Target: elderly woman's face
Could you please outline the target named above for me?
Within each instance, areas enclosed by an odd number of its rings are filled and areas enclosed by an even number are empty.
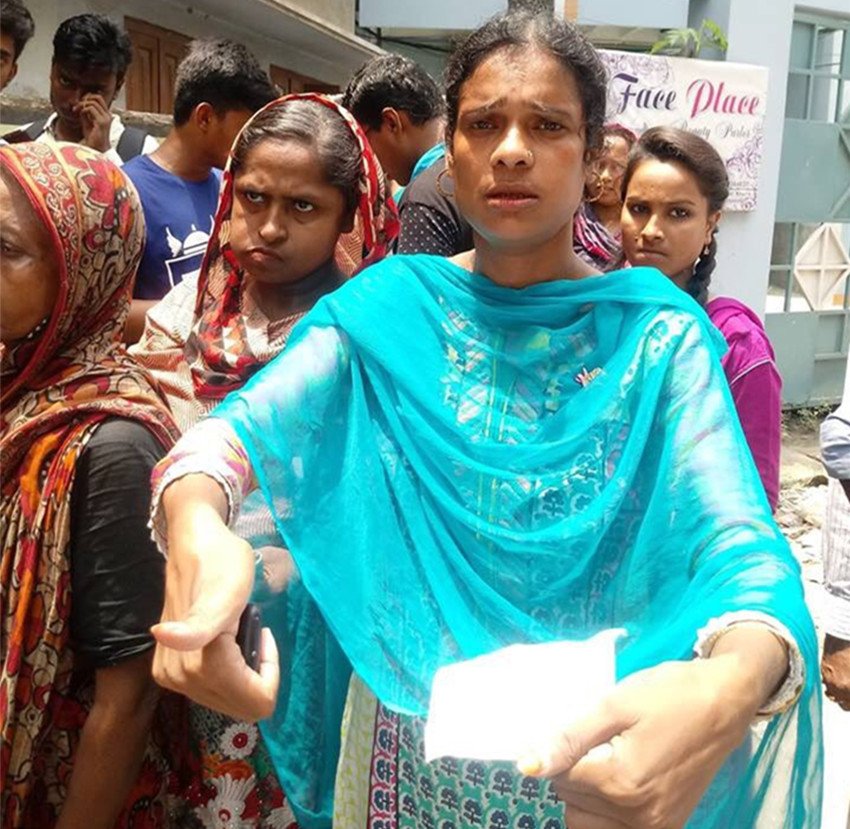
[[[48,230],[40,220],[23,191],[6,173],[0,176],[0,258],[3,262],[0,271],[0,342],[9,343],[28,335],[51,312],[57,297],[59,285],[57,260]]]
[[[588,177],[588,194],[592,201],[602,206],[617,206],[622,204],[621,191],[623,177],[628,161],[630,147],[626,139],[618,135],[610,135],[605,138],[602,148],[591,167]]]

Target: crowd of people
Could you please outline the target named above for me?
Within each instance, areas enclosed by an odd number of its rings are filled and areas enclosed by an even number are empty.
[[[56,31],[50,78],[52,115],[7,135],[0,153],[2,404],[2,827],[213,827],[581,829],[819,826],[822,765],[818,645],[796,562],[772,515],[778,495],[782,383],[759,315],[710,289],[729,176],[712,144],[679,128],[652,128],[640,135],[605,120],[607,74],[594,48],[571,23],[517,9],[494,17],[457,45],[440,85],[408,57],[379,55],[354,74],[341,96],[279,94],[253,54],[227,39],[195,40],[177,70],[172,128],[161,144],[111,113],[132,57],[128,37],[111,20],[92,13],[68,18]],[[620,627],[615,691],[516,763],[449,758],[426,763],[423,737],[431,683],[438,667],[512,644],[585,638]],[[34,26],[21,0],[1,0],[0,80],[7,85]],[[264,626],[259,664],[249,666],[236,637],[248,601],[260,607]],[[828,692],[850,708],[841,666],[848,643],[830,638]],[[850,437],[838,428],[830,442],[830,472],[847,479]]]

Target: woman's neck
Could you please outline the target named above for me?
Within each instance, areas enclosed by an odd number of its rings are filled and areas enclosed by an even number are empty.
[[[504,287],[521,288],[540,283],[562,279],[579,279],[599,273],[575,254],[572,244],[572,228],[570,224],[557,236],[546,242],[513,248],[492,246],[475,232],[475,249],[454,258],[455,263],[468,270],[483,274],[495,283]]]
[[[693,276],[694,269],[691,267],[669,277],[680,289],[687,291],[688,284]]]
[[[246,275],[246,291],[259,309],[268,319],[271,324],[299,313],[305,313],[323,296],[341,285],[343,281],[343,277],[336,265],[335,261],[331,259],[310,274],[294,282],[288,283],[260,282]]]
[[[592,207],[593,211],[598,219],[612,235],[618,235],[621,231],[621,218],[622,206],[618,203],[610,205],[604,205],[597,203],[593,203]]]

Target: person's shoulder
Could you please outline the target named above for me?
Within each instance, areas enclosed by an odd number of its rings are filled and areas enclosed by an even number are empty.
[[[757,314],[746,304],[734,298],[722,296],[711,299],[706,306],[706,311],[713,324],[721,331],[731,347],[734,341],[746,342],[754,346],[766,348],[772,357],[772,348],[763,323]]]
[[[173,174],[161,167],[147,155],[140,154],[126,161],[122,166],[123,171],[133,183],[143,196],[148,188],[155,188],[176,178]]]
[[[723,360],[724,369],[731,383],[744,376],[759,366],[775,367],[775,354],[771,343],[762,322],[752,309],[738,300],[730,297],[718,297],[708,303],[706,310],[712,322],[720,331],[729,348]]]
[[[3,134],[2,140],[5,145],[37,140],[44,134],[49,119],[43,119],[43,122],[36,121],[28,122]],[[35,136],[30,136],[30,132],[36,124],[40,124],[41,127]]]
[[[446,201],[446,194],[441,192],[439,182],[441,176],[445,176],[446,166],[446,161],[443,157],[435,162],[421,173],[406,187],[399,206],[401,210],[411,205],[416,204],[434,207],[440,205]]]
[[[433,283],[448,272],[455,268],[445,257],[428,254],[397,254],[388,257],[366,268],[350,280],[331,296],[336,296],[335,302],[341,302],[356,306],[387,300],[397,302],[413,301],[413,297],[419,293],[419,289]]]
[[[166,171],[161,168],[147,155],[138,155],[127,161],[122,168],[125,173],[132,178],[135,175],[146,175],[161,170],[164,174]]]
[[[742,328],[764,330],[764,326],[756,313],[747,305],[734,297],[724,296],[718,296],[710,299],[706,306],[706,311],[711,319],[718,327],[722,325],[733,324]]]

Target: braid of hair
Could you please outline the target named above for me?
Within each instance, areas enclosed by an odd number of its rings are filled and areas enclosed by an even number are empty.
[[[702,307],[707,304],[712,273],[716,266],[716,233],[716,229],[712,234],[711,240],[707,248],[699,257],[694,267],[693,273],[686,285],[686,290]]]

